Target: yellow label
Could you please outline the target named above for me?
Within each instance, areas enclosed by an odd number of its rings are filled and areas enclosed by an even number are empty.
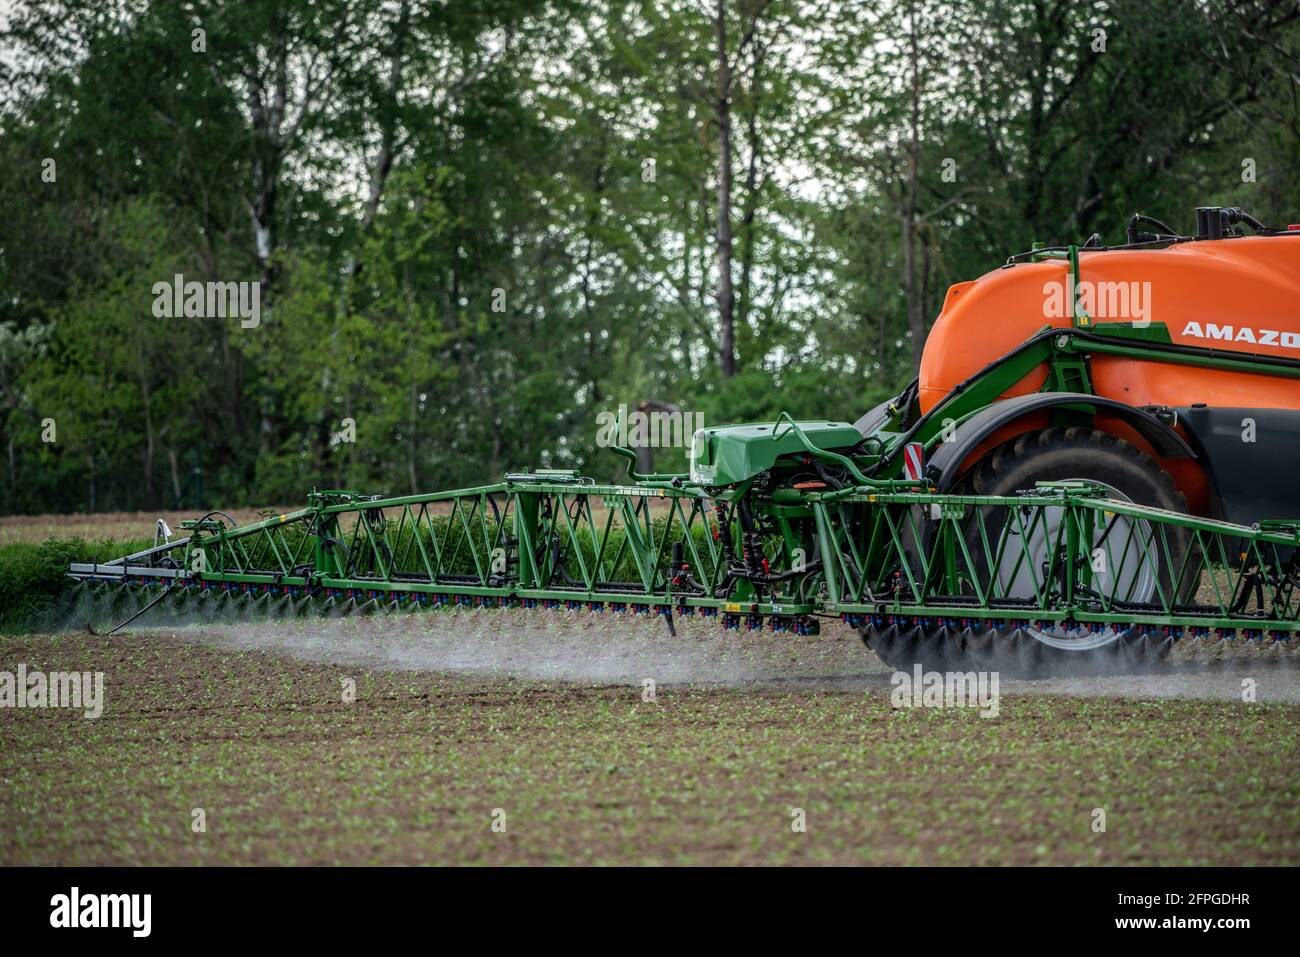
[[[738,612],[742,611],[742,606],[738,604],[729,603],[724,606],[724,610],[728,612]]]

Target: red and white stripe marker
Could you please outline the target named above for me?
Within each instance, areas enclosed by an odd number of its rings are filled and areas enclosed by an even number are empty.
[[[921,482],[923,478],[924,460],[924,447],[922,443],[916,442],[906,444],[903,451],[904,471],[904,477],[909,481]]]

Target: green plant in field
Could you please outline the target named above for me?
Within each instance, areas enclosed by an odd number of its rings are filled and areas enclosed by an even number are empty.
[[[17,543],[0,546],[0,634],[29,630],[52,623],[60,597],[68,593],[71,583],[67,576],[67,566],[72,561],[106,562],[122,555],[148,547],[149,541],[103,541],[92,543],[77,538],[64,540],[51,539],[39,544]]]

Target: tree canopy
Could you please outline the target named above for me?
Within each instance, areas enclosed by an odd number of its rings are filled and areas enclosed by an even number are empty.
[[[796,415],[850,420],[909,380],[948,285],[980,275],[1037,241],[1078,242],[1095,232],[1116,239],[1136,211],[1188,226],[1195,205],[1240,205],[1270,224],[1300,219],[1300,7],[1280,0],[679,0],[19,0],[0,24],[0,504],[4,512],[297,502],[311,486],[400,493],[490,481],[523,466],[570,467],[612,478],[623,464],[597,442],[602,411],[656,407],[700,414],[708,424]],[[177,278],[202,283],[257,283],[260,320],[156,315],[154,286]],[[656,468],[681,468],[683,449],[656,449]]]

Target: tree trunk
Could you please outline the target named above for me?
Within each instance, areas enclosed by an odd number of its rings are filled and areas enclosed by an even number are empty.
[[[289,91],[288,40],[281,24],[281,32],[273,39],[271,89],[267,90],[259,75],[249,86],[247,102],[253,136],[252,189],[249,206],[253,229],[254,253],[262,271],[263,298],[269,295],[275,275],[274,256],[277,238],[275,227],[276,206],[286,147],[284,123]]]
[[[8,459],[9,482],[6,491],[6,509],[12,511],[15,502],[15,494],[17,485],[16,478],[15,436],[11,435],[7,443]]]
[[[916,258],[919,164],[919,137],[921,89],[919,40],[915,6],[909,11],[909,63],[911,75],[909,138],[907,153],[907,174],[902,221],[904,264],[904,285],[907,319],[912,341],[914,371],[919,371],[926,335],[926,327],[920,288],[916,274]]]
[[[654,420],[650,417],[657,413],[684,415],[676,404],[657,400],[642,400],[637,407],[637,412],[645,416],[647,421],[646,442],[640,445],[629,442],[637,457],[637,471],[642,474],[653,474],[655,470],[654,463],[654,448],[665,447],[671,439],[653,429]],[[690,443],[692,437],[688,432],[687,425],[683,421],[681,438],[683,442]]]
[[[717,74],[715,113],[719,128],[718,149],[716,249],[718,274],[717,301],[719,317],[719,369],[724,378],[733,377],[736,371],[734,316],[734,294],[732,280],[732,232],[731,217],[733,173],[732,169],[731,68],[727,51],[726,0],[717,0],[715,23]]]
[[[179,472],[179,466],[177,454],[174,448],[168,448],[168,458],[173,494],[173,500],[177,503],[178,508],[181,504],[182,487]]]
[[[155,503],[153,473],[155,449],[155,432],[152,418],[151,401],[151,394],[146,376],[141,376],[142,401],[144,414],[145,436],[145,446],[143,460],[145,502],[147,507],[152,507]]]
[[[752,312],[752,280],[755,251],[755,221],[758,205],[758,169],[760,156],[757,126],[757,102],[746,119],[749,154],[745,183],[745,196],[741,217],[742,242],[739,317],[742,329],[746,328]],[[756,92],[752,95],[757,98]]]
[[[912,345],[914,371],[919,372],[926,336],[924,316],[921,306],[916,271],[916,237],[917,233],[914,210],[908,209],[904,211],[902,227],[903,231],[904,291],[907,319]]]
[[[368,232],[377,214],[391,172],[396,158],[397,146],[397,102],[402,84],[403,55],[410,20],[410,4],[405,0],[400,6],[397,25],[394,31],[393,47],[390,55],[388,83],[384,95],[388,112],[380,117],[381,129],[381,141],[378,155],[369,179],[368,194],[361,221],[361,232],[363,236]],[[348,273],[356,277],[364,266],[359,259],[353,257],[349,264]]]
[[[410,427],[410,434],[408,446],[408,476],[411,495],[417,494],[419,490],[417,474],[416,460],[418,444],[417,439],[418,411],[418,390],[416,384],[412,382],[409,395]]]

